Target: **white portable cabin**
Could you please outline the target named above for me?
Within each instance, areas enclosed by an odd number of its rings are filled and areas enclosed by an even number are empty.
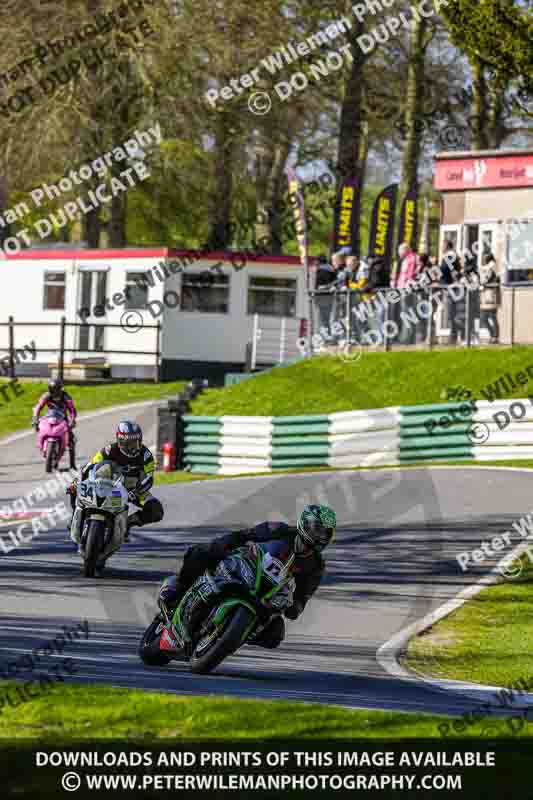
[[[9,345],[8,319],[12,316],[15,350],[22,351],[25,345],[36,341],[38,352],[35,363],[17,353],[17,374],[47,376],[58,362],[63,318],[67,321],[64,329],[65,365],[83,364],[106,365],[114,378],[155,378],[159,340],[161,377],[166,380],[183,377],[221,377],[226,371],[242,371],[255,330],[254,361],[258,364],[272,364],[297,356],[300,320],[306,316],[305,275],[298,258],[217,253],[199,254],[192,251],[171,251],[164,247],[115,250],[64,249],[24,251],[1,261],[2,287],[0,294],[0,359],[6,356]]]

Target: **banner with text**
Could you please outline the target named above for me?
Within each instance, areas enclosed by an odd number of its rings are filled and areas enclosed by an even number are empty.
[[[376,199],[373,207],[370,224],[368,258],[381,258],[389,274],[393,257],[394,237],[394,228],[398,190],[398,184],[392,184],[383,189]]]
[[[307,232],[304,197],[300,187],[300,183],[295,171],[291,167],[287,166],[285,170],[288,179],[289,187],[289,201],[293,208],[297,239],[299,247],[300,258],[302,265],[306,266],[308,253]]]
[[[357,248],[357,233],[356,228],[359,216],[358,212],[359,196],[357,178],[354,176],[343,181],[336,202],[334,216],[334,235],[333,250],[335,252],[344,247],[351,247],[355,255]]]
[[[398,233],[398,245],[406,243],[413,249],[417,248],[418,230],[418,188],[415,184],[407,193],[404,198],[401,209]]]

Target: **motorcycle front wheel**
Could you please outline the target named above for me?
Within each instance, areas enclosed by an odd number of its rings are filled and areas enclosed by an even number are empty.
[[[210,672],[226,658],[235,652],[239,647],[247,630],[255,618],[255,614],[248,608],[244,606],[238,606],[229,622],[220,636],[213,640],[206,650],[202,650],[201,655],[196,655],[196,648],[190,660],[190,666],[192,673],[203,674]]]
[[[55,440],[50,440],[47,442],[46,457],[46,466],[45,468],[47,473],[51,473],[55,467],[56,457],[56,452],[57,444]]]
[[[84,577],[94,577],[97,563],[100,555],[104,548],[104,542],[106,526],[104,522],[100,520],[95,520],[91,519],[88,524],[88,531],[85,546],[85,556],[83,568],[83,573]]]

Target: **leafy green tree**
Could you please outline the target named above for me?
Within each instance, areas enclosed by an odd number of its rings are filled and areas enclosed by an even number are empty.
[[[526,4],[507,0],[448,0],[447,5],[442,7],[441,12],[446,22],[453,43],[468,56],[472,64],[478,62],[486,69],[490,71],[491,79],[501,88],[505,88],[513,79],[519,82],[523,91],[523,99],[533,96],[533,25],[532,2]]]

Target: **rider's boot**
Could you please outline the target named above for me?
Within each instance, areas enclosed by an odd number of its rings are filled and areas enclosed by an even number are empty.
[[[128,518],[127,527],[125,536],[124,541],[129,542],[130,527],[142,525],[140,517],[139,512],[136,512]]]
[[[97,577],[102,577],[105,567],[106,561],[104,560],[106,559],[97,561],[95,568],[95,572]]]

